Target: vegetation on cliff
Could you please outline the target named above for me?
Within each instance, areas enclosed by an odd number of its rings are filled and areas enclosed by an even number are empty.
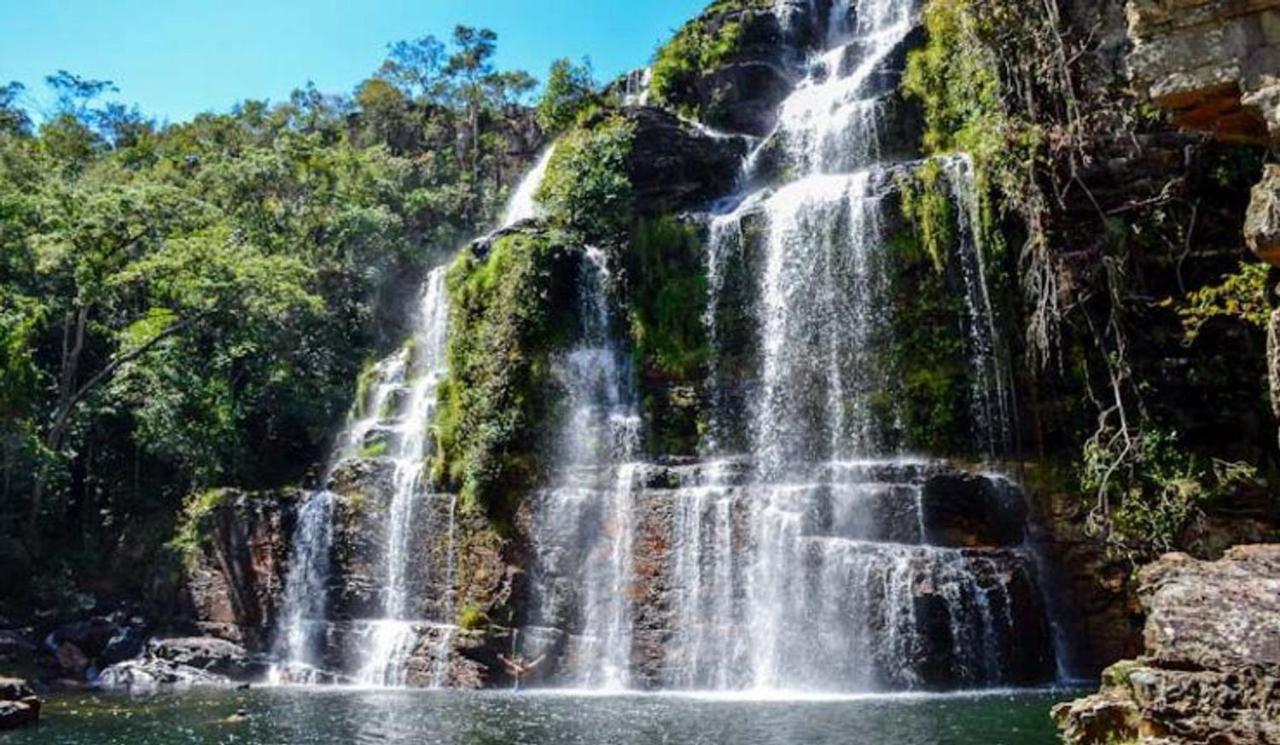
[[[1025,358],[1021,379],[1031,395],[1032,440],[1049,459],[1075,461],[1079,488],[1094,500],[1091,524],[1120,554],[1136,561],[1188,540],[1186,531],[1211,503],[1248,484],[1256,467],[1275,468],[1276,448],[1259,434],[1271,424],[1226,436],[1228,419],[1256,422],[1263,398],[1261,360],[1246,350],[1260,348],[1258,270],[1224,277],[1245,257],[1238,230],[1261,153],[1176,134],[1120,81],[1096,33],[1106,8],[1076,8],[1065,18],[1054,2],[1028,9],[1023,3],[934,0],[925,7],[926,45],[911,53],[904,88],[922,107],[926,121],[924,143],[929,153],[966,152],[973,158],[984,201],[982,226],[991,240],[1022,246],[1001,268],[1019,279]],[[922,232],[928,245],[943,224],[926,189],[906,204],[916,222],[939,224]],[[1214,343],[1179,347],[1186,332],[1213,333]],[[1229,348],[1248,361],[1227,370],[1220,362]],[[1163,152],[1180,148],[1189,157],[1165,158]],[[1221,403],[1216,409],[1203,406],[1205,395]],[[1187,263],[1194,246],[1203,258]],[[1171,376],[1171,364],[1185,367]]]
[[[651,67],[650,92],[654,103],[670,107],[691,118],[705,118],[712,113],[713,102],[706,100],[706,92],[699,90],[699,85],[708,74],[734,59],[740,52],[747,34],[742,13],[752,10],[771,10],[772,0],[716,0],[698,17],[681,27],[671,39],[656,52]]]
[[[436,421],[438,449],[434,467],[437,480],[459,490],[468,509],[483,509],[502,529],[508,529],[516,507],[529,485],[540,482],[543,459],[558,420],[556,384],[549,355],[571,343],[577,326],[574,311],[576,272],[580,255],[555,237],[543,233],[521,232],[499,236],[483,253],[465,252],[452,267],[447,281],[452,307],[448,353],[449,374],[440,389],[440,407]]]
[[[615,240],[629,228],[633,215],[633,191],[627,168],[634,132],[631,122],[615,114],[600,112],[558,140],[544,179],[535,197],[544,208],[553,224],[588,241]]]

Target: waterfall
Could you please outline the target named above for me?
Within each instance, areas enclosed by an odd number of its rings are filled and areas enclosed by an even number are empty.
[[[392,463],[391,498],[388,511],[387,542],[384,553],[383,618],[371,624],[366,659],[356,679],[367,685],[403,686],[405,682],[405,665],[419,639],[416,627],[424,622],[411,617],[409,591],[406,577],[410,561],[419,554],[411,544],[417,504],[421,498],[453,499],[447,495],[433,495],[425,470],[432,444],[429,432],[436,411],[438,385],[447,372],[446,348],[449,308],[443,267],[430,273],[418,312],[414,337],[400,353],[395,368],[404,372],[380,381],[371,398],[381,406],[369,415],[377,419],[376,427],[366,430],[366,438],[376,434],[381,458]]]
[[[399,350],[375,365],[364,377],[363,391],[336,442],[324,479],[327,483],[341,464],[360,458],[376,460],[391,467],[384,556],[383,618],[363,623],[363,664],[354,679],[368,685],[404,685],[406,661],[415,650],[422,622],[409,618],[409,591],[406,578],[409,563],[415,553],[411,543],[417,503],[422,499],[454,499],[450,496],[432,494],[423,469],[431,448],[429,432],[436,407],[436,390],[446,371],[445,351],[449,308],[445,282],[445,268],[430,272],[415,312],[414,336]],[[312,683],[323,677],[319,672],[324,662],[325,637],[333,628],[327,612],[334,534],[334,502],[342,498],[326,490],[310,494],[301,508],[292,541],[276,649],[281,661],[270,677],[276,682]],[[448,530],[453,532],[451,505]]]
[[[299,511],[297,524],[292,539],[276,647],[279,658],[288,661],[289,672],[282,666],[273,667],[269,678],[279,684],[289,676],[307,680],[321,665],[323,635],[326,625],[328,586],[331,571],[332,519],[334,495],[327,491],[319,491],[309,495]]]
[[[539,217],[539,208],[535,200],[535,196],[543,181],[555,151],[553,144],[541,154],[534,167],[519,184],[509,200],[502,221],[502,228],[509,228],[523,221]]]
[[[614,340],[608,292],[611,279],[606,256],[596,248],[585,249],[580,280],[582,340],[556,363],[556,376],[566,391],[568,415],[559,440],[553,485],[535,497],[538,505],[534,532],[535,582],[559,575],[573,575],[578,597],[561,602],[541,602],[536,623],[569,628],[575,639],[568,677],[578,686],[618,690],[628,688],[632,629],[629,594],[633,550],[636,478],[639,426],[627,357]],[[544,598],[555,593],[554,586],[540,589]]]
[[[708,222],[707,269],[710,296],[705,316],[713,350],[721,356],[723,307],[750,299],[756,376],[737,402],[726,391],[716,359],[708,384],[711,436],[703,447],[710,460],[686,472],[667,496],[673,502],[671,574],[673,634],[658,675],[660,685],[683,688],[850,691],[1005,683],[1045,667],[1035,653],[1016,650],[1017,638],[1036,639],[1043,629],[1025,606],[1039,602],[1033,557],[1020,543],[980,549],[941,544],[931,525],[940,519],[934,479],[942,465],[903,459],[881,442],[876,396],[889,383],[879,355],[894,335],[882,268],[897,164],[883,161],[882,133],[890,130],[896,74],[887,67],[916,24],[914,4],[906,0],[836,0],[829,9],[825,49],[809,62],[810,75],[781,106],[778,127],[746,161],[744,183],[760,187]],[[969,159],[958,155],[943,162],[957,215],[959,240],[952,250],[964,284],[973,427],[987,455],[1006,453],[1012,439],[1009,376],[1002,353],[979,232],[979,208]],[[730,292],[730,276],[756,265],[755,276]],[[774,173],[788,173],[789,182],[770,184]],[[744,418],[734,439],[732,420]]]

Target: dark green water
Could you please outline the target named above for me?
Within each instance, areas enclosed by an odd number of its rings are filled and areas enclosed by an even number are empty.
[[[0,745],[402,745],[884,745],[1051,745],[1057,741],[1047,713],[1052,704],[1070,697],[1067,692],[786,701],[716,700],[674,696],[599,697],[551,694],[458,693],[266,689],[247,692],[195,692],[135,697],[100,695],[55,698],[48,703],[44,721],[38,728],[0,736]],[[248,710],[248,718],[238,722],[231,718],[240,707]]]

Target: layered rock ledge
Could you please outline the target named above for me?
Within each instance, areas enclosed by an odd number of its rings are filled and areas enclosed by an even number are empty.
[[[1136,741],[1145,745],[1195,743],[1280,743],[1280,545],[1234,547],[1218,562],[1203,562],[1181,554],[1169,554],[1141,572],[1139,593],[1147,613],[1144,655],[1136,660],[1118,663],[1104,672],[1101,692],[1053,710],[1066,742],[1083,745]]]
[[[34,691],[25,681],[7,678],[0,678],[0,731],[35,725],[38,721],[42,703]]]

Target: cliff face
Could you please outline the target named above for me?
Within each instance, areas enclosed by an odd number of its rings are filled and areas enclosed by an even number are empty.
[[[1171,112],[1179,126],[1211,132],[1222,139],[1266,146],[1280,138],[1280,11],[1280,5],[1272,0],[1135,0],[1128,3],[1129,32],[1134,45],[1127,58],[1134,81],[1145,88],[1152,101]]]
[[[1058,708],[1054,713],[1068,742],[1086,745],[1135,741],[1146,743],[1280,743],[1280,605],[1280,546],[1258,545],[1231,549],[1220,562],[1201,562],[1182,554],[1172,554],[1141,571],[1139,592],[1147,617],[1144,636],[1145,652],[1137,660],[1117,663],[1105,672],[1101,693]]]

